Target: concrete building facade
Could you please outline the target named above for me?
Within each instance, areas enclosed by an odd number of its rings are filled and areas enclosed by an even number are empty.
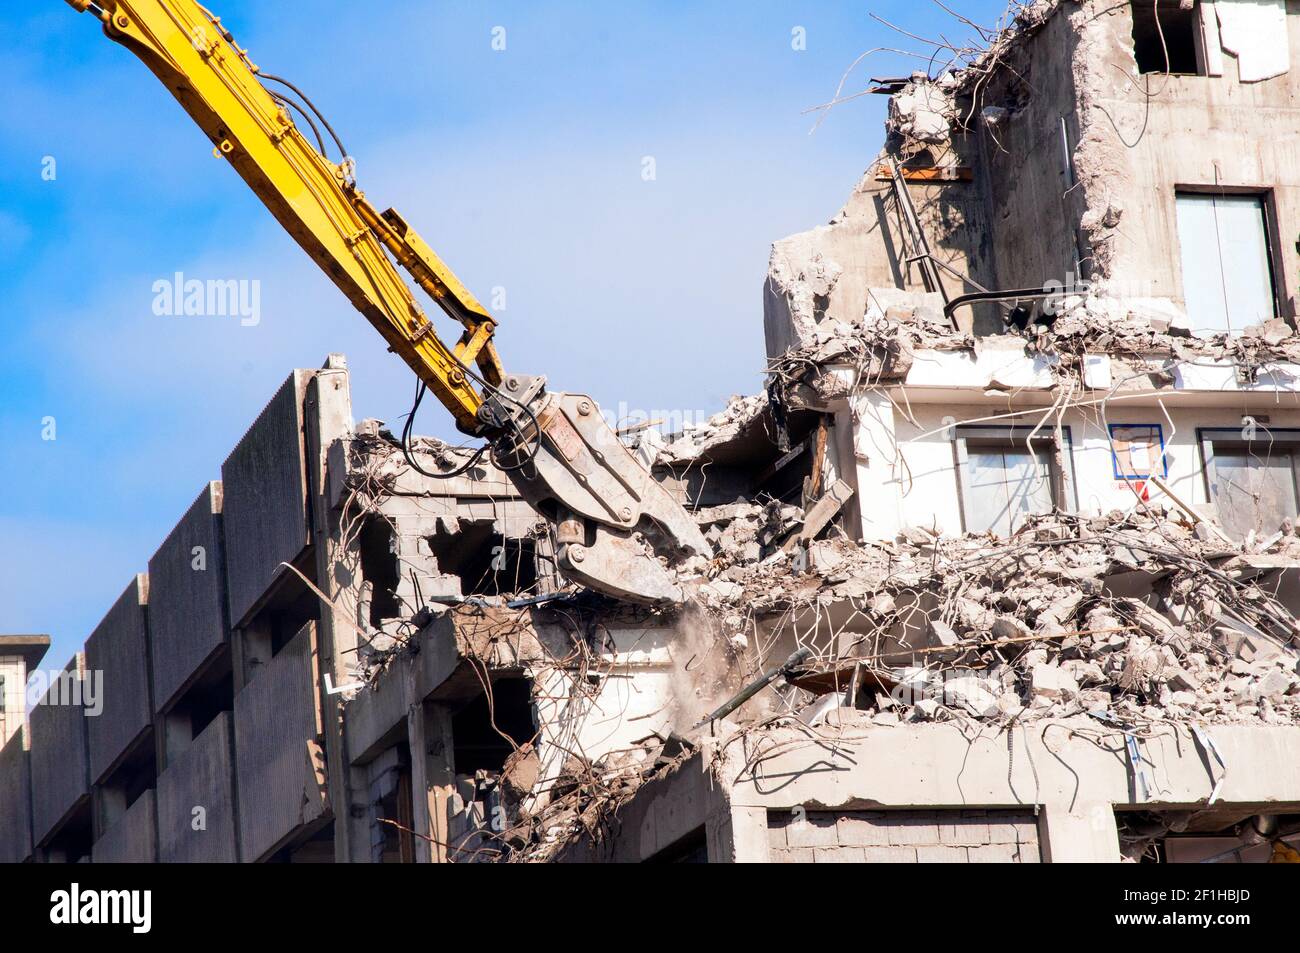
[[[1300,36],[1300,2],[1042,0],[957,69],[876,81],[890,100],[886,147],[831,223],[775,243],[762,296],[769,387],[681,435],[628,431],[639,460],[692,511],[716,552],[681,569],[684,606],[622,606],[567,584],[555,571],[548,528],[489,462],[442,481],[418,474],[382,421],[354,420],[344,359],[292,373],[179,522],[0,755],[0,859],[41,861],[380,862],[1108,862],[1290,859],[1300,834],[1300,343],[1292,300],[1297,220],[1293,44]],[[455,470],[467,454],[424,437],[411,449],[426,469]]]

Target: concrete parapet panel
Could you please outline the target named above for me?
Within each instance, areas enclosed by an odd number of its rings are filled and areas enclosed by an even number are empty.
[[[186,862],[232,863],[238,861],[235,816],[235,768],[232,744],[233,718],[230,712],[222,712],[202,731],[189,748],[174,760],[158,779],[157,792],[159,858],[163,863]]]
[[[316,692],[315,623],[305,626],[235,698],[235,744],[239,801],[240,856],[246,861],[256,860],[274,849],[299,828],[320,818],[326,812],[325,769]]]
[[[255,608],[266,593],[280,563],[293,561],[310,541],[305,461],[303,407],[307,386],[315,372],[296,370],[284,383],[222,465],[223,515],[230,624],[238,627]]]
[[[152,725],[146,611],[149,594],[148,575],[140,574],[134,579],[87,640],[85,651],[87,673],[99,679],[103,707],[99,716],[87,718],[91,777],[100,782]]]
[[[79,654],[67,667],[62,681],[56,682],[29,715],[31,791],[39,793],[33,800],[33,841],[38,844],[48,837],[89,794],[89,763],[87,745],[87,719],[83,706],[66,696],[75,695],[78,702],[83,696],[80,674],[85,664]]]
[[[215,482],[207,485],[149,562],[149,631],[153,665],[152,670],[153,697],[159,710],[165,710],[213,654],[230,640],[226,614],[225,563],[222,539],[222,484]]]
[[[156,822],[156,796],[154,790],[147,790],[128,808],[121,818],[100,837],[93,846],[92,859],[93,863],[156,863],[158,859],[158,844]]]
[[[21,728],[0,751],[0,864],[18,863],[27,859],[32,853],[31,794],[29,775],[29,756],[24,744],[25,729]]]

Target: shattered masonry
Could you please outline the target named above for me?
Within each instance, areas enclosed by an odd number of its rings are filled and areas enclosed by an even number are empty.
[[[556,573],[548,528],[487,462],[445,481],[416,474],[382,421],[353,421],[344,360],[292,375],[68,669],[74,680],[121,658],[107,677],[141,689],[95,723],[43,705],[0,754],[0,783],[40,797],[0,799],[0,859],[113,860],[992,862],[1290,860],[1300,831],[1300,549],[1296,467],[1300,457],[1300,350],[1288,236],[1300,233],[1300,168],[1289,144],[1300,78],[1288,54],[1300,37],[1300,4],[1038,2],[948,70],[871,82],[889,97],[886,146],[830,223],[774,243],[763,293],[769,385],[679,435],[642,428],[626,434],[642,462],[693,511],[715,554],[679,571],[688,603],[656,610],[618,605],[569,585]],[[1233,258],[1232,294],[1208,300],[1200,282],[1206,210],[1236,223],[1219,255],[1246,256],[1252,220],[1266,259]],[[451,472],[469,455],[425,438],[415,445],[421,467]],[[206,836],[189,837],[189,805],[209,804]],[[1155,16],[1170,16],[1163,48],[1150,39]],[[195,545],[209,554],[208,573],[188,570]]]

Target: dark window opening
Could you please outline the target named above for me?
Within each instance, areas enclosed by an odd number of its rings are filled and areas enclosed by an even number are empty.
[[[394,538],[393,529],[387,521],[382,519],[374,519],[367,522],[361,532],[359,539],[361,571],[363,579],[371,584],[369,622],[372,628],[381,629],[385,620],[402,616],[400,601],[396,594],[400,581],[400,562],[394,550]]]
[[[191,738],[196,738],[222,712],[233,712],[234,685],[231,655],[228,648],[220,653],[199,679],[194,682],[168,712],[168,717],[188,718]]]
[[[1157,3],[1147,0],[1132,3],[1134,51],[1139,73],[1165,73],[1195,75],[1203,74],[1199,47],[1200,11],[1194,7],[1185,10],[1180,8],[1176,0],[1161,0]]]
[[[415,862],[413,832],[413,795],[409,745],[404,742],[396,747],[396,763],[376,782],[371,785],[378,834],[383,840],[372,847],[377,863],[411,863]]]
[[[667,847],[648,858],[644,862],[650,864],[708,863],[706,828],[701,826]]]
[[[460,578],[462,595],[499,595],[529,591],[537,585],[537,573],[535,543],[533,539],[503,537],[492,522],[471,522],[462,520],[458,532],[448,533],[441,530],[428,541],[440,571]]]
[[[308,623],[319,619],[319,605],[318,596],[304,587],[297,595],[280,606],[268,609],[266,619],[270,627],[272,655],[278,654],[302,629]]]
[[[1116,815],[1121,853],[1126,860],[1150,864],[1167,863],[1211,863],[1222,864],[1295,862],[1300,855],[1300,814],[1257,814],[1248,809],[1226,807],[1199,811],[1118,811]]]
[[[148,790],[154,788],[157,777],[157,771],[153,733],[149,732],[113,772],[103,781],[102,788],[115,791],[124,798],[124,806],[128,808]]]
[[[457,775],[473,776],[479,770],[498,773],[502,770],[506,759],[518,746],[532,741],[536,733],[531,696],[531,681],[521,678],[502,678],[491,683],[491,705],[486,695],[480,695],[453,715],[452,724],[454,769]],[[503,734],[514,741],[513,746]]]
[[[43,847],[50,862],[77,863],[90,858],[93,842],[92,809],[88,798]]]
[[[330,820],[308,836],[280,849],[266,859],[266,863],[331,863],[335,862],[334,835],[334,821]]]

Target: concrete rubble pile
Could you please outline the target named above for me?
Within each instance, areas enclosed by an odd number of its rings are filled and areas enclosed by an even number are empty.
[[[657,429],[647,428],[634,435],[632,444],[640,460],[648,467],[664,467],[696,460],[714,446],[735,438],[742,428],[751,424],[768,408],[765,395],[733,395],[724,409],[702,422],[687,423],[680,432],[664,436]]]
[[[853,684],[874,686],[863,704],[875,724],[964,717],[997,721],[1087,714],[1103,720],[1296,723],[1300,718],[1297,624],[1266,586],[1251,583],[1259,564],[1300,555],[1300,543],[1293,531],[1270,540],[1259,554],[1244,554],[1199,537],[1193,528],[1163,512],[1090,518],[1055,515],[1036,518],[1009,540],[986,535],[945,538],[911,527],[890,543],[855,543],[841,538],[814,541],[803,556],[760,544],[791,513],[771,505],[740,510],[717,530],[721,553],[699,597],[737,638],[773,619],[805,631],[819,670],[837,675],[820,689],[846,693]]]
[[[1119,299],[1096,295],[1068,297],[1024,327],[1021,332],[1032,352],[1058,355],[1092,353],[1106,353],[1113,357],[1134,359],[1168,369],[1179,363],[1234,363],[1251,379],[1265,363],[1300,363],[1300,337],[1286,320],[1277,318],[1244,328],[1238,333],[1192,333],[1187,329],[1186,316],[1170,302],[1162,299]]]

